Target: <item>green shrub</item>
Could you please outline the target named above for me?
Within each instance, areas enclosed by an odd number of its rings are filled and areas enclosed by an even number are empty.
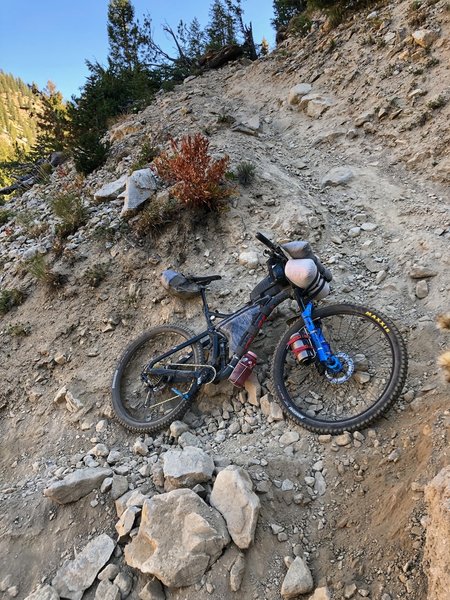
[[[235,174],[236,178],[239,182],[239,183],[245,187],[250,185],[253,181],[255,176],[255,171],[256,167],[253,163],[244,161],[238,164],[236,168]]]
[[[312,21],[308,16],[303,13],[296,15],[291,19],[288,28],[288,32],[297,35],[301,36],[305,36],[310,30],[312,25]]]
[[[14,288],[9,290],[5,289],[0,292],[0,314],[6,314],[14,307],[22,304],[25,299],[23,292]]]
[[[87,219],[87,211],[82,199],[78,196],[72,193],[66,193],[55,197],[51,201],[51,207],[54,214],[60,221],[57,227],[57,233],[62,239],[76,232],[78,228],[86,223]]]
[[[53,271],[46,261],[42,254],[38,254],[28,262],[28,271],[35,279],[46,287],[50,291],[56,290],[62,287],[66,282],[67,278],[63,274]]]
[[[0,226],[5,224],[10,220],[12,219],[13,215],[14,214],[10,211],[6,209],[0,209]]]
[[[428,107],[433,110],[440,108],[441,108],[446,105],[447,101],[446,97],[443,95],[438,95],[437,97],[428,101],[427,104]]]
[[[19,337],[23,337],[28,336],[31,332],[31,326],[28,324],[25,325],[21,323],[17,323],[9,326],[7,332],[10,336]]]
[[[156,146],[150,141],[143,144],[139,153],[135,161],[132,165],[130,169],[132,172],[143,168],[147,168],[160,153],[160,147]]]
[[[83,276],[84,281],[91,287],[95,288],[99,286],[101,282],[105,279],[107,275],[108,265],[100,263],[92,266],[88,268],[85,272]]]
[[[154,199],[143,209],[132,223],[131,226],[133,230],[139,237],[143,237],[151,233],[157,233],[166,225],[173,221],[182,209],[181,205],[176,199],[160,197]]]

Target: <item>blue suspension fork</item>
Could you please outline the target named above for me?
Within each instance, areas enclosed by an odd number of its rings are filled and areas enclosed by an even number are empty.
[[[310,301],[304,308],[301,314],[306,330],[308,333],[317,356],[319,360],[326,368],[329,372],[337,374],[343,370],[343,365],[337,356],[333,354],[329,345],[325,338],[319,325],[313,321],[312,316],[313,305]]]

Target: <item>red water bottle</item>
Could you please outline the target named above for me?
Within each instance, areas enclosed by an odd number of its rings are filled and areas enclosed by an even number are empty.
[[[257,361],[257,357],[255,353],[249,351],[243,355],[230,375],[229,380],[235,386],[240,388],[244,387],[245,382],[248,378],[252,372],[255,366]]]

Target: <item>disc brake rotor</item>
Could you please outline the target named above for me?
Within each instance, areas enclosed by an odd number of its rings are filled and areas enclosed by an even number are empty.
[[[337,374],[325,371],[325,376],[328,381],[335,384],[340,384],[344,383],[350,379],[353,374],[354,370],[354,362],[347,353],[340,352],[335,355],[341,363],[343,368],[341,372]]]

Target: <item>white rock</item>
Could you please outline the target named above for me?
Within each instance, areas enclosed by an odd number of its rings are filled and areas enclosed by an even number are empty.
[[[112,475],[112,471],[107,468],[88,468],[84,469],[79,469],[68,475],[61,481],[54,482],[49,487],[44,490],[44,495],[60,504],[64,504],[76,501],[90,493],[93,489],[98,488],[106,477]]]
[[[154,194],[157,188],[157,184],[155,175],[151,169],[142,169],[133,172],[130,177],[127,178],[124,203],[121,213],[122,216],[137,209],[142,204]]]
[[[287,600],[293,599],[300,595],[312,591],[314,584],[310,570],[302,558],[296,557],[292,563],[284,579],[281,590],[281,596]]]
[[[259,259],[258,254],[254,251],[248,251],[240,253],[239,258],[239,263],[244,266],[248,266],[250,268],[255,268],[257,267],[259,263]]]
[[[196,494],[190,489],[178,489],[165,494],[157,495],[144,503],[138,535],[125,548],[125,559],[128,565],[139,570],[143,573],[154,575],[167,587],[180,587],[192,585],[199,581],[210,566],[221,554],[224,548],[229,542],[229,537],[223,517],[214,509],[210,507]]]
[[[85,590],[91,586],[99,572],[109,559],[115,547],[114,541],[107,534],[102,534],[88,543],[75,559],[66,563],[63,567],[60,568],[52,582],[53,587],[61,597],[71,600],[81,600]]]
[[[354,176],[353,171],[347,166],[342,166],[340,167],[336,167],[332,169],[322,178],[321,183],[322,187],[329,186],[335,186],[344,185],[348,183]]]
[[[240,467],[233,465],[221,470],[216,478],[209,502],[224,516],[230,534],[235,544],[242,549],[248,548],[253,541],[260,507],[259,497],[253,491],[253,484],[248,474]]]
[[[118,179],[112,182],[108,183],[104,185],[98,190],[94,194],[94,198],[97,202],[106,201],[104,200],[114,199],[125,190],[127,178],[127,175],[125,174]]]
[[[163,471],[165,480],[164,486],[167,491],[183,487],[192,487],[199,483],[202,483],[210,480],[214,469],[214,461],[208,454],[199,448],[191,446],[188,446],[182,450],[170,450],[163,455]]]
[[[425,29],[421,29],[413,32],[412,35],[413,38],[416,43],[417,44],[424,48],[430,47],[435,40],[436,40],[438,36],[437,32],[431,30]]]
[[[308,83],[300,83],[291,88],[288,95],[288,105],[298,105],[302,97],[310,93],[313,87]]]

